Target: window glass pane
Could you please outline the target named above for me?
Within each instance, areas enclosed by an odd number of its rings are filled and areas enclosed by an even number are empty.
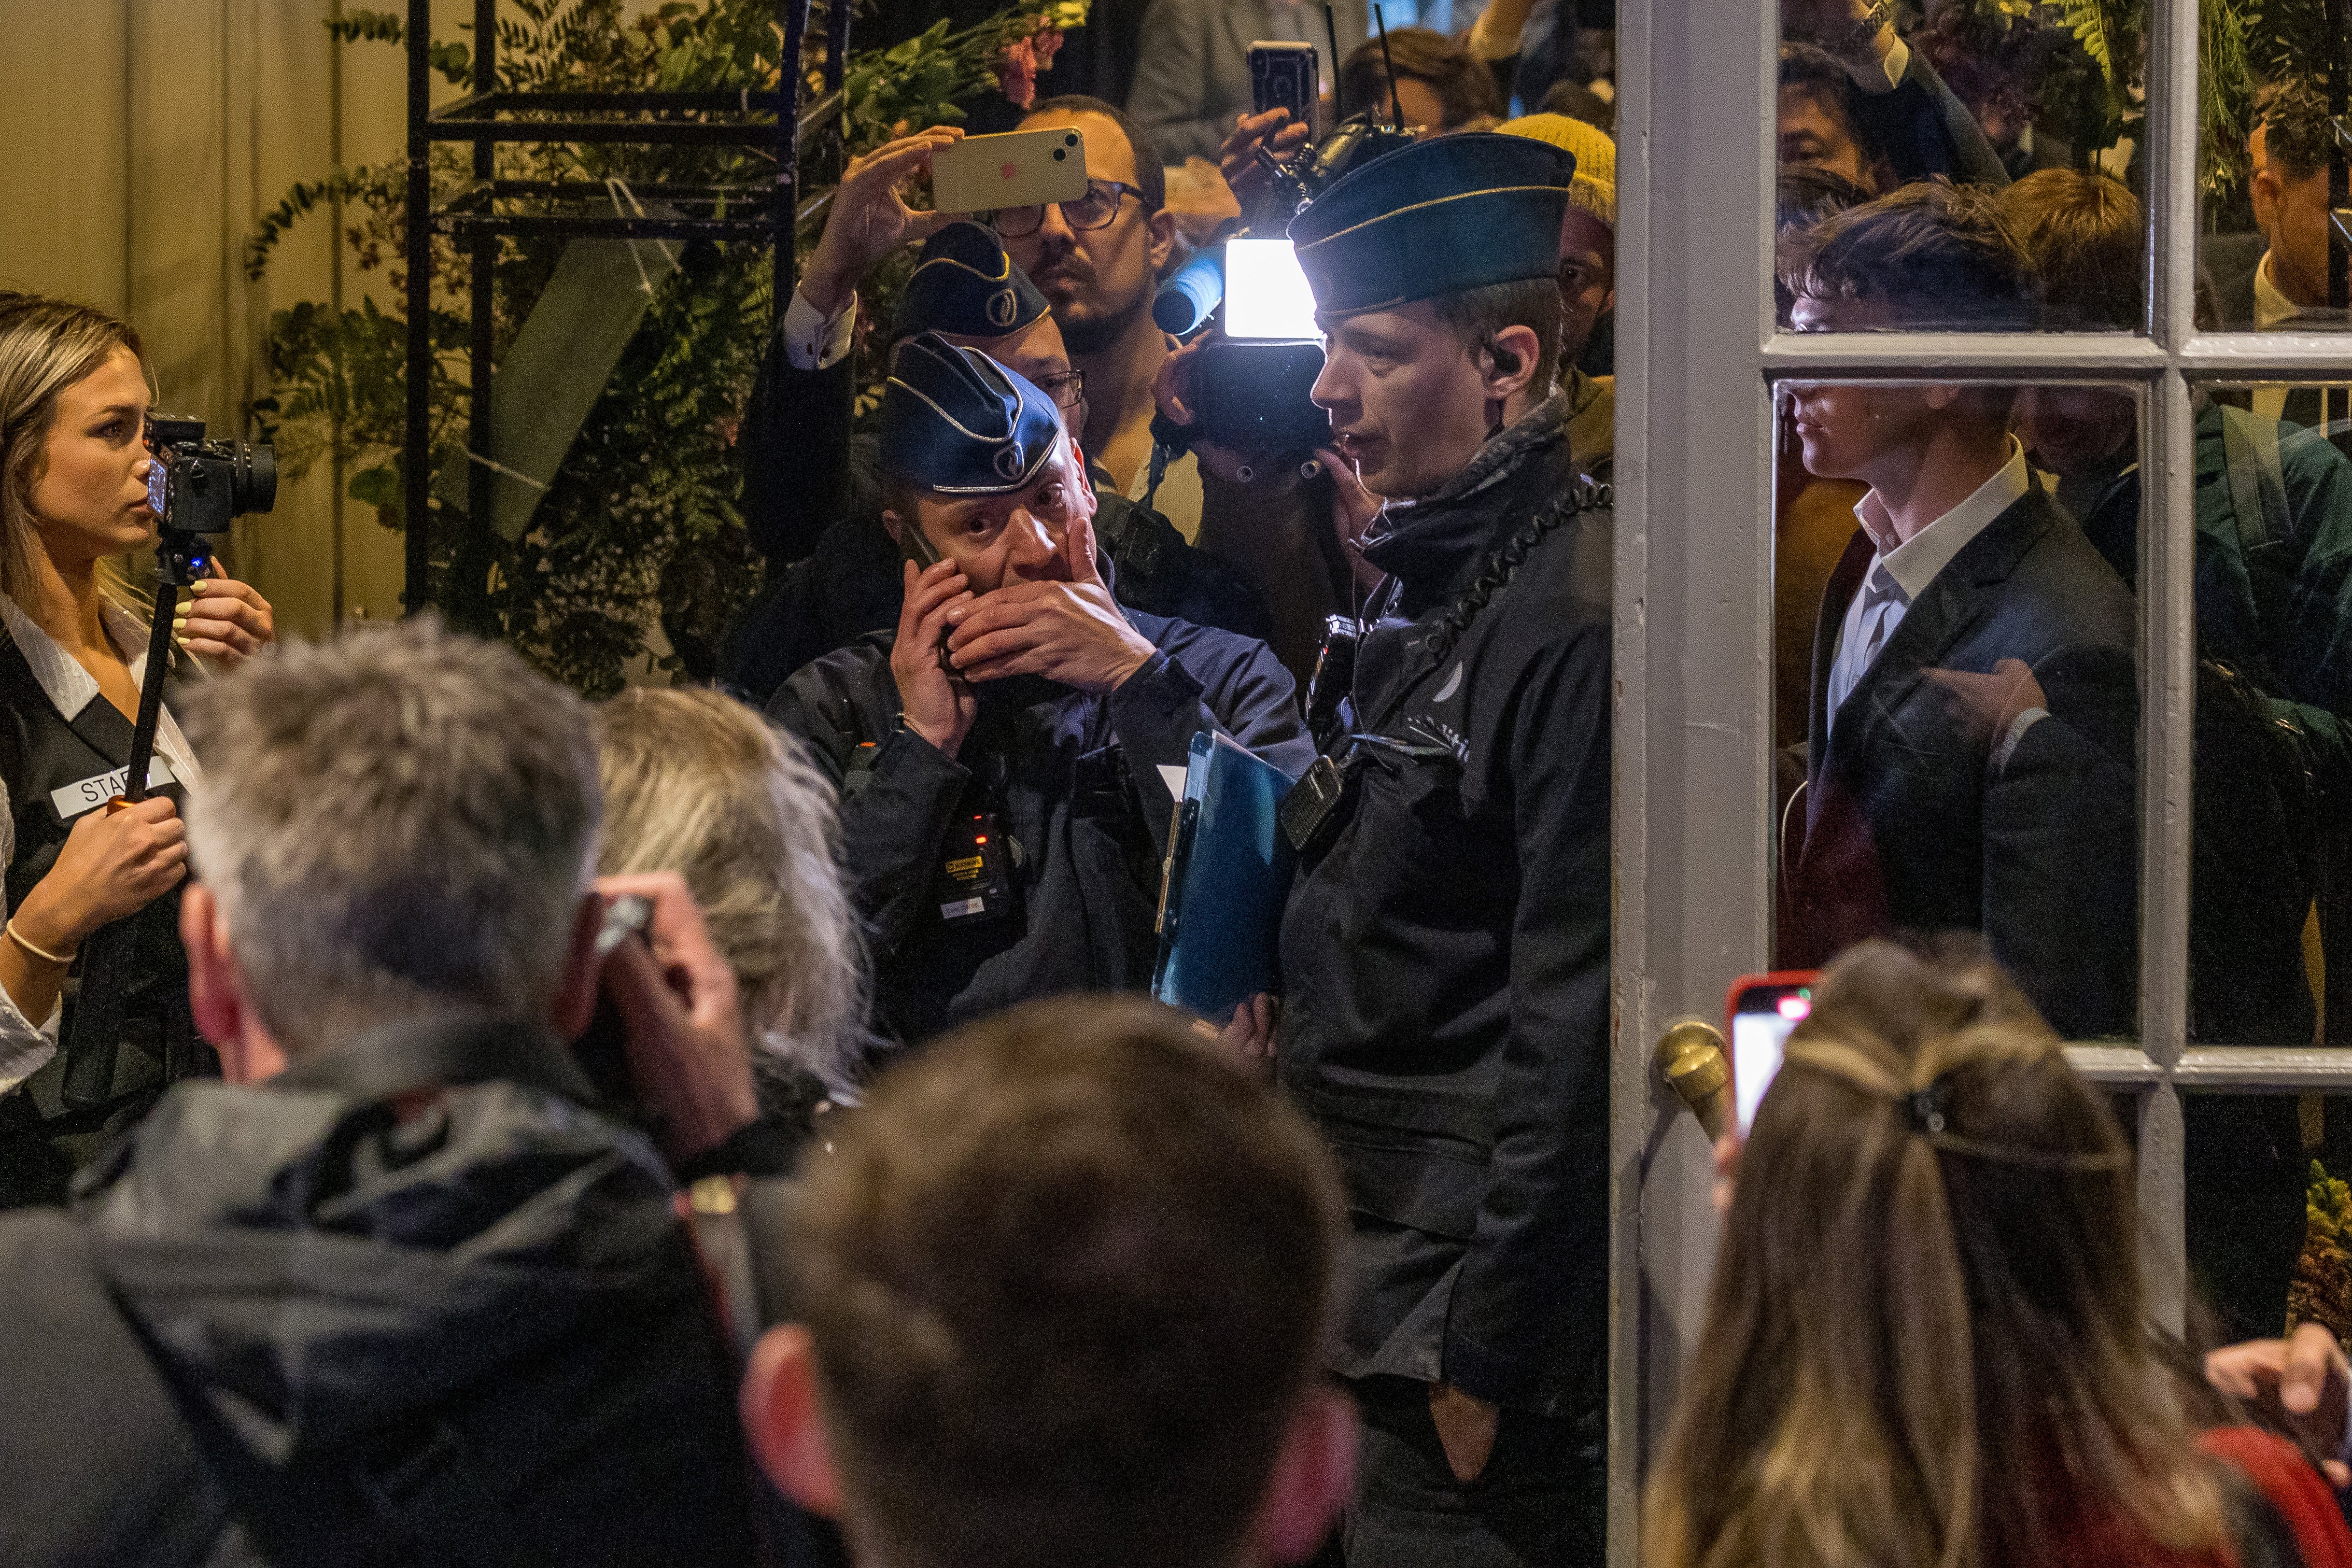
[[[2346,804],[2352,801],[2352,465],[2327,434],[2349,444],[2345,387],[2277,383],[2213,388],[2200,402],[2196,430],[2195,572],[2197,659],[2189,1027],[2192,1040],[2263,1046],[2352,1043],[2352,861]],[[2134,496],[2120,493],[2115,504],[2137,507]]]
[[[2204,5],[2200,130],[2201,207],[2198,320],[2207,330],[2334,329],[2347,321],[2343,239],[2330,236],[2330,160],[2341,160],[2330,128],[2325,64],[2340,51],[2326,36],[2325,5],[2263,5],[2259,6]],[[2331,280],[2331,250],[2338,259]]]
[[[1811,967],[1863,936],[1964,931],[1980,936],[2060,1030],[2075,1039],[2131,1035],[2137,1023],[2138,701],[2136,607],[2130,585],[2060,502],[2058,476],[2026,451],[2070,441],[2119,469],[2137,468],[2140,394],[2124,386],[2007,387],[1886,382],[1785,382],[1778,390],[1775,659],[1780,821],[1777,948],[1780,967]]]
[[[2341,1335],[2352,1328],[2352,1282],[2342,1250],[2306,1249],[2308,1211],[2314,1198],[2341,1215],[2347,1198],[2314,1186],[2320,1173],[2337,1180],[2352,1175],[2352,1099],[2336,1093],[2184,1094],[2187,1248],[2191,1286],[2191,1338],[2219,1343],[2279,1334],[2290,1315],[2326,1322]]]
[[[1776,127],[1781,321],[1790,325],[1790,291],[1833,302],[1827,311],[1801,307],[1798,326],[1811,329],[2144,331],[2147,226],[2138,199],[2143,42],[2123,7],[2095,55],[2055,5],[1993,4],[1986,0],[1782,0]],[[1822,226],[1832,213],[1864,202],[1895,209],[1907,224],[1952,224],[1966,244],[1959,256],[1911,256],[1847,240],[1848,218]],[[2032,281],[2039,251],[2053,242],[2051,209],[2089,203],[2100,212],[2100,243],[2079,251],[2047,298]],[[1940,193],[1922,183],[1950,182]]]

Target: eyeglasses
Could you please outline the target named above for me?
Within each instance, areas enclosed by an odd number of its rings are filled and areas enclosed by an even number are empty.
[[[1033,383],[1050,397],[1060,409],[1066,411],[1076,408],[1085,401],[1085,377],[1082,371],[1073,370],[1061,374],[1035,379]]]
[[[1085,196],[1058,204],[1066,223],[1075,231],[1097,230],[1108,225],[1116,215],[1122,197],[1132,193],[1141,203],[1144,194],[1139,187],[1121,182],[1090,179]],[[1045,220],[1045,204],[1037,204],[997,210],[985,215],[987,221],[1003,237],[1024,237],[1037,233]]]

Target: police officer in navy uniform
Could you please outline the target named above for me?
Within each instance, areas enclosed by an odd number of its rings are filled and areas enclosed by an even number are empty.
[[[770,562],[770,584],[728,632],[719,668],[722,679],[761,701],[809,660],[896,622],[899,603],[898,550],[879,522],[880,501],[872,438],[852,435],[856,356],[851,351],[857,296],[847,290],[829,317],[809,300],[812,289],[830,299],[826,252],[821,247],[764,360],[745,418],[742,509],[752,543]],[[889,327],[893,343],[929,329],[993,357],[1047,392],[1077,428],[1085,415],[1084,382],[1072,370],[1048,302],[984,225],[958,221],[940,229],[924,245]],[[1120,495],[1108,471],[1089,463],[1087,471],[1098,495],[1097,538],[1115,567],[1121,603],[1260,638],[1268,628],[1257,593],[1230,566],[1190,546],[1165,517]],[[865,230],[846,209],[828,221],[827,236]],[[863,211],[898,198],[887,186],[863,192]],[[842,198],[861,206],[855,172]]]
[[[1024,998],[1066,991],[1143,988],[1151,977],[1160,863],[1174,801],[1162,768],[1181,769],[1196,731],[1219,730],[1295,776],[1312,758],[1288,674],[1263,643],[1123,607],[1093,538],[1095,495],[1051,399],[986,356],[927,332],[900,345],[880,411],[878,455],[887,530],[905,554],[898,623],[804,666],[776,693],[769,712],[812,747],[841,788],[845,870],[855,904],[868,925],[880,1022],[905,1043]]]
[[[1349,1565],[1601,1563],[1609,1178],[1611,537],[1607,494],[1576,474],[1559,392],[1559,238],[1573,160],[1561,150],[1520,136],[1462,134],[1414,143],[1339,180],[1289,225],[1327,336],[1327,363],[1313,393],[1367,489],[1387,499],[1360,546],[1369,566],[1385,574],[1321,758],[1286,805],[1286,825],[1303,854],[1280,934],[1284,1000],[1275,1043],[1282,1081],[1318,1121],[1349,1181],[1355,1291],[1334,1368],[1352,1384],[1366,1416],[1360,1491],[1346,1523]]]

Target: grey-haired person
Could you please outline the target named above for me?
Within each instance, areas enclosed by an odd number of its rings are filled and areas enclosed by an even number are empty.
[[[757,1108],[735,983],[676,875],[593,881],[600,812],[596,752],[584,706],[505,650],[413,622],[315,646],[285,645],[190,695],[186,716],[205,771],[187,800],[196,880],[181,903],[194,1019],[221,1054],[225,1082],[182,1082],[78,1185],[73,1205],[0,1219],[0,1465],[8,1478],[0,1559],[12,1564],[747,1563],[752,1545],[730,1354],[673,1201],[678,1175],[726,1150]],[[621,1018],[628,1084],[593,1086],[562,1042],[585,1026],[601,989]],[[604,957],[607,894],[651,899],[650,947],[625,939]],[[607,1108],[617,1092],[655,1129],[650,1134]]]

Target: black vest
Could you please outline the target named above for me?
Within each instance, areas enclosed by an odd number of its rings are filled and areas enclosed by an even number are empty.
[[[217,1060],[194,1031],[187,994],[187,967],[177,927],[181,890],[176,888],[86,942],[67,983],[58,1055],[0,1099],[0,1207],[63,1200],[69,1176],[117,1133],[142,1115],[169,1083],[184,1077],[217,1074]],[[15,830],[15,855],[5,874],[7,906],[13,911],[55,863],[74,821],[61,812],[51,793],[127,766],[133,727],[103,695],[96,695],[69,721],[59,716],[14,639],[0,633],[0,779],[6,786]],[[121,993],[121,1024],[109,1040],[88,1040],[89,1029],[77,1030],[78,997],[92,954],[111,947],[124,958],[114,974]]]

